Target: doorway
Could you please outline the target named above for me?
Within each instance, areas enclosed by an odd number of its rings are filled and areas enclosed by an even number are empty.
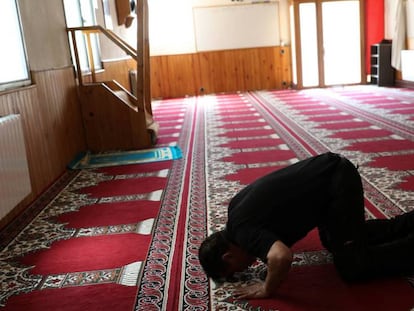
[[[362,3],[358,0],[298,0],[293,3],[292,11],[293,29],[292,46],[295,50],[293,61],[294,81],[298,88],[323,87],[337,85],[358,84],[365,82],[362,74],[364,66],[363,49],[363,35]]]

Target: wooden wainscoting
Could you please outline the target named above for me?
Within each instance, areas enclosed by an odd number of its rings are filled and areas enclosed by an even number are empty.
[[[266,47],[258,48],[217,51],[175,55],[155,56],[150,58],[151,74],[151,98],[170,98],[213,93],[269,89],[283,89],[289,87],[292,81],[291,66],[291,52],[290,47]],[[129,78],[129,70],[136,70],[136,62],[132,59],[103,61],[103,70],[96,73],[96,82],[115,80],[131,92],[131,86]],[[92,82],[91,77],[88,75],[83,77],[85,82]]]
[[[0,221],[0,228],[8,222],[41,193],[64,172],[67,165],[78,153],[85,150],[85,140],[75,81],[72,67],[38,72],[32,72],[33,85],[28,87],[0,93],[0,115],[20,114],[22,118],[31,181],[32,193],[8,215]]]
[[[151,56],[151,94],[153,98],[181,97],[187,95],[194,95],[223,92],[243,91],[265,89],[283,89],[291,85],[291,54],[290,47],[266,47],[258,48],[204,52],[192,54],[161,56]]]

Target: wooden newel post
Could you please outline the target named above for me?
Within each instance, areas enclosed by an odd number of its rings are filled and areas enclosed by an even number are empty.
[[[137,13],[137,88],[137,101],[138,109],[145,112],[145,122],[151,137],[152,144],[155,144],[157,139],[159,126],[153,119],[153,113],[151,103],[151,94],[150,71],[150,59],[149,38],[148,7],[147,0],[138,0],[136,9]]]
[[[138,104],[143,106],[139,108],[145,109],[148,113],[152,115],[151,99],[150,68],[149,40],[148,29],[148,7],[147,0],[138,0],[137,7],[137,59],[138,57],[137,66],[137,94]]]

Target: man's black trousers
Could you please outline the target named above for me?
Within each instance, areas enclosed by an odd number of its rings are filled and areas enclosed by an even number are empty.
[[[414,274],[414,210],[391,219],[375,219],[365,221],[364,198],[361,178],[356,167],[346,158],[342,157],[333,175],[330,189],[327,189],[327,194],[331,200],[324,217],[318,227],[322,244],[333,253],[335,266],[342,278],[348,281],[360,281],[373,278]]]

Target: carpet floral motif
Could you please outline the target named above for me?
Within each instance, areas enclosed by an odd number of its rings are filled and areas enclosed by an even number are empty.
[[[102,198],[93,198],[78,191],[81,189],[96,185],[102,182],[118,178],[125,179],[129,176],[113,176],[91,170],[83,170],[78,173],[49,203],[0,253],[0,281],[1,285],[0,300],[0,306],[4,306],[9,297],[30,291],[71,286],[80,286],[116,282],[120,282],[125,268],[121,268],[106,270],[80,272],[57,275],[49,275],[43,276],[30,274],[31,267],[19,264],[19,258],[30,253],[48,249],[55,242],[72,238],[134,232],[139,232],[138,224],[127,224],[123,225],[76,229],[67,228],[64,223],[57,222],[56,218],[60,215],[70,212],[78,211],[81,207],[96,203],[116,201],[126,201],[146,198],[149,194]]]

